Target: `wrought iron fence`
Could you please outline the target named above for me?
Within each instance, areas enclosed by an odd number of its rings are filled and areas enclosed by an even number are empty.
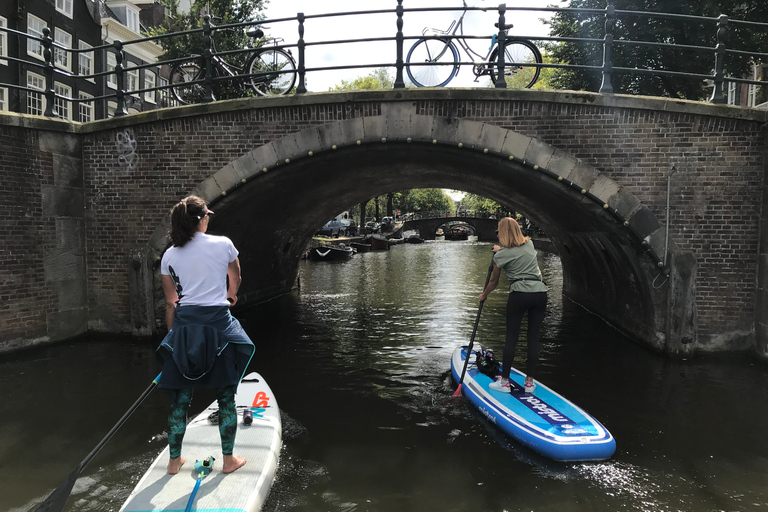
[[[297,42],[278,45],[274,48],[297,52],[295,73],[297,78],[295,94],[307,93],[306,78],[308,73],[333,70],[395,68],[394,89],[406,87],[404,73],[410,65],[404,58],[404,41],[428,38],[445,40],[462,39],[487,39],[487,36],[441,34],[432,36],[403,34],[404,17],[409,13],[469,10],[488,10],[475,7],[404,8],[402,0],[396,0],[397,6],[393,9],[307,15],[300,13],[295,17],[216,26],[206,17],[202,28],[187,31],[112,43],[85,49],[67,48],[53,41],[50,28],[43,28],[43,38],[1,26],[0,32],[41,44],[43,48],[43,63],[9,55],[0,55],[0,59],[42,69],[45,83],[42,89],[11,83],[0,83],[0,87],[24,91],[28,94],[43,94],[46,99],[45,117],[58,117],[57,106],[63,102],[74,103],[115,100],[117,104],[114,116],[127,115],[126,98],[156,91],[167,97],[160,106],[172,106],[176,104],[169,92],[175,85],[171,83],[131,90],[126,89],[126,74],[144,69],[170,66],[193,58],[200,59],[208,72],[200,82],[206,92],[202,101],[213,100],[212,88],[216,82],[248,79],[259,73],[231,76],[215,76],[211,71],[214,58],[255,51],[250,48],[219,53],[215,51],[214,39],[216,32],[277,23],[296,23]],[[538,68],[564,68],[593,70],[603,74],[599,93],[613,93],[612,78],[616,72],[692,78],[713,81],[712,103],[726,103],[724,83],[728,82],[762,86],[762,81],[736,76],[724,76],[725,57],[729,54],[750,56],[757,62],[768,57],[768,53],[747,49],[728,48],[726,44],[729,25],[758,30],[768,29],[768,23],[733,20],[724,15],[715,18],[664,13],[621,10],[615,8],[615,0],[608,0],[605,9],[558,7],[535,8],[498,6],[498,31],[494,36],[499,48],[503,48],[508,36],[507,13],[519,11],[561,12],[565,11],[598,15],[604,25],[603,38],[551,37],[515,34],[514,38],[542,42],[580,42],[601,45],[603,51],[602,64],[597,66],[536,62],[523,63]],[[680,45],[650,41],[615,39],[616,18],[629,16],[711,24],[716,44],[712,46]],[[666,69],[645,69],[614,67],[612,60],[612,50],[618,45],[672,47],[711,54],[713,66],[711,74],[698,74]],[[343,16],[368,16],[372,15],[393,16],[393,36],[383,37],[305,41],[305,24],[307,20]],[[312,46],[378,42],[394,41],[396,47],[393,61],[369,62],[338,66],[321,66],[306,62],[306,49]],[[202,33],[205,45],[202,55],[190,56],[151,63],[126,65],[125,47],[150,42],[161,42],[167,38],[184,37]],[[72,73],[56,65],[55,52],[66,52],[72,56],[101,50],[114,52],[116,64],[113,69],[88,74]],[[64,76],[78,80],[94,80],[114,76],[116,87],[112,92],[105,86],[101,95],[87,98],[73,98],[57,93],[54,84],[57,76]],[[505,51],[497,51],[495,61],[434,63],[429,65],[487,66],[496,69],[494,88],[507,88],[504,78]],[[20,53],[28,45],[19,45]]]

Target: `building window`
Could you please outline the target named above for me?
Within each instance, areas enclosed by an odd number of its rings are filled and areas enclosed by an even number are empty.
[[[8,88],[0,88],[0,111],[10,111],[9,103]]]
[[[156,77],[155,73],[149,70],[145,70],[144,77],[144,89],[153,89],[156,85]],[[156,91],[152,90],[152,91],[147,90],[144,94],[144,98],[147,102],[154,103],[156,102]]]
[[[115,72],[117,62],[115,54],[108,50],[107,55],[107,69],[104,71],[108,71],[113,72],[107,76],[107,83],[108,87],[115,89],[117,88],[117,78]]]
[[[737,88],[737,82],[728,82],[728,93],[727,104],[732,105],[738,105]]]
[[[750,84],[748,88],[748,97],[747,106],[750,107],[755,107],[757,103],[756,101],[757,93],[757,86],[752,84]]]
[[[138,12],[126,7],[126,26],[131,30],[137,33],[140,33],[140,29],[139,14]]]
[[[78,60],[78,75],[85,76],[92,75],[94,67],[94,53],[91,51],[79,53]],[[86,50],[92,48],[92,46],[82,41],[79,41],[79,50]],[[87,78],[88,81],[95,82],[94,78]]]
[[[56,0],[56,10],[63,13],[70,18],[74,17],[73,16],[73,4],[72,0]]]
[[[0,31],[0,57],[8,55],[8,45],[7,32]],[[0,27],[4,28],[8,28],[8,24],[6,18],[0,16]],[[0,58],[0,65],[8,65],[8,61]]]
[[[34,37],[43,38],[43,29],[47,26],[42,20],[30,14],[28,14],[27,34]],[[27,53],[32,56],[36,57],[40,59],[44,59],[43,52],[43,46],[41,42],[31,38],[27,38]]]
[[[89,122],[93,120],[93,101],[80,101],[79,104],[79,122]],[[87,100],[94,97],[93,96],[83,92],[79,92],[79,98],[82,100]]]
[[[30,91],[27,91],[27,113],[34,115],[43,115],[45,110],[44,101],[45,101],[42,92],[38,93]],[[44,77],[31,72],[27,72],[27,88],[44,91],[45,86]]]
[[[133,69],[126,72],[126,91],[135,91],[139,89],[139,69]],[[134,63],[126,63],[132,65]]]
[[[70,52],[58,48],[54,48],[54,63],[58,68],[71,71],[71,63]],[[59,45],[68,49],[72,48],[72,35],[57,28],[56,29],[54,35],[54,41]]]
[[[172,97],[168,89],[161,89],[157,91],[159,96],[159,103],[161,107],[177,106],[172,100]],[[158,77],[158,86],[161,87],[170,85],[168,79],[163,77]]]
[[[110,118],[115,116],[115,114],[117,107],[117,103],[115,102],[108,102],[107,107],[107,117]]]
[[[72,92],[71,87],[58,83],[54,83],[54,90],[57,95],[54,101],[54,103],[58,112],[58,116],[64,119],[71,120],[72,116],[71,107],[71,101],[66,98],[71,98]]]

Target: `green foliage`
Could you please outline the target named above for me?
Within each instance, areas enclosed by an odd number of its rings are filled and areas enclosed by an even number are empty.
[[[440,188],[427,188],[423,189],[412,189],[394,193],[394,201],[395,209],[399,209],[404,213],[408,212],[427,211],[444,211],[453,209],[453,200]]]
[[[462,209],[477,211],[484,211],[496,213],[513,211],[513,209],[490,199],[476,194],[466,193],[464,197],[460,201]]]
[[[369,90],[387,90],[393,88],[394,78],[390,76],[389,71],[385,68],[380,68],[375,70],[366,76],[357,78],[351,82],[344,80],[339,84],[329,89],[329,91]]]
[[[714,67],[714,53],[683,49],[679,45],[707,46],[713,48],[716,43],[716,24],[712,22],[617,15],[614,35],[615,40],[645,41],[675,44],[679,47],[661,47],[614,44],[612,48],[613,67],[667,70],[705,75],[711,74]],[[768,3],[764,0],[617,0],[615,9],[681,14],[714,18],[724,13],[734,19],[768,22]],[[619,72],[614,71],[612,82],[614,92],[619,93],[661,96],[698,100],[708,99],[710,87],[702,79]],[[569,12],[558,12],[549,20],[551,36],[603,39],[605,28],[604,14],[581,14]],[[553,42],[545,46],[556,62],[594,66],[602,66],[603,46],[597,43],[571,42]],[[601,70],[553,70],[548,87],[564,89],[598,91],[602,80]],[[730,24],[727,48],[758,52],[768,43],[768,31]],[[728,54],[725,63],[726,76],[744,77],[750,73],[751,56],[739,54]],[[571,0],[570,7],[605,9],[605,0]]]

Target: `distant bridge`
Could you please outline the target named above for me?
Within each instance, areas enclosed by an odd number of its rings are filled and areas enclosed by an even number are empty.
[[[414,230],[418,230],[422,239],[429,240],[434,240],[436,230],[450,223],[460,222],[470,225],[474,230],[474,234],[478,236],[478,241],[495,241],[498,222],[496,218],[465,216],[434,216],[430,218],[421,218],[414,220],[406,220],[402,226],[402,231]]]

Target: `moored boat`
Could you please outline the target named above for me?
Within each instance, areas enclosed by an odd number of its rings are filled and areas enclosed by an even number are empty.
[[[372,250],[371,244],[367,244],[359,242],[350,242],[350,246],[359,253],[363,253],[368,252]]]
[[[447,230],[445,234],[445,240],[467,240],[469,234],[467,229],[458,225],[457,227],[453,227]]]
[[[345,260],[351,257],[354,253],[353,248],[342,243],[337,245],[327,245],[325,246],[312,248],[309,253],[309,259],[316,261],[332,261]]]
[[[367,235],[363,240],[363,243],[370,243],[372,250],[389,250],[389,240],[385,237],[381,235],[377,234]]]
[[[420,232],[417,230],[411,230],[403,232],[403,238],[407,244],[408,243],[415,244],[424,242],[423,238],[420,237]]]

